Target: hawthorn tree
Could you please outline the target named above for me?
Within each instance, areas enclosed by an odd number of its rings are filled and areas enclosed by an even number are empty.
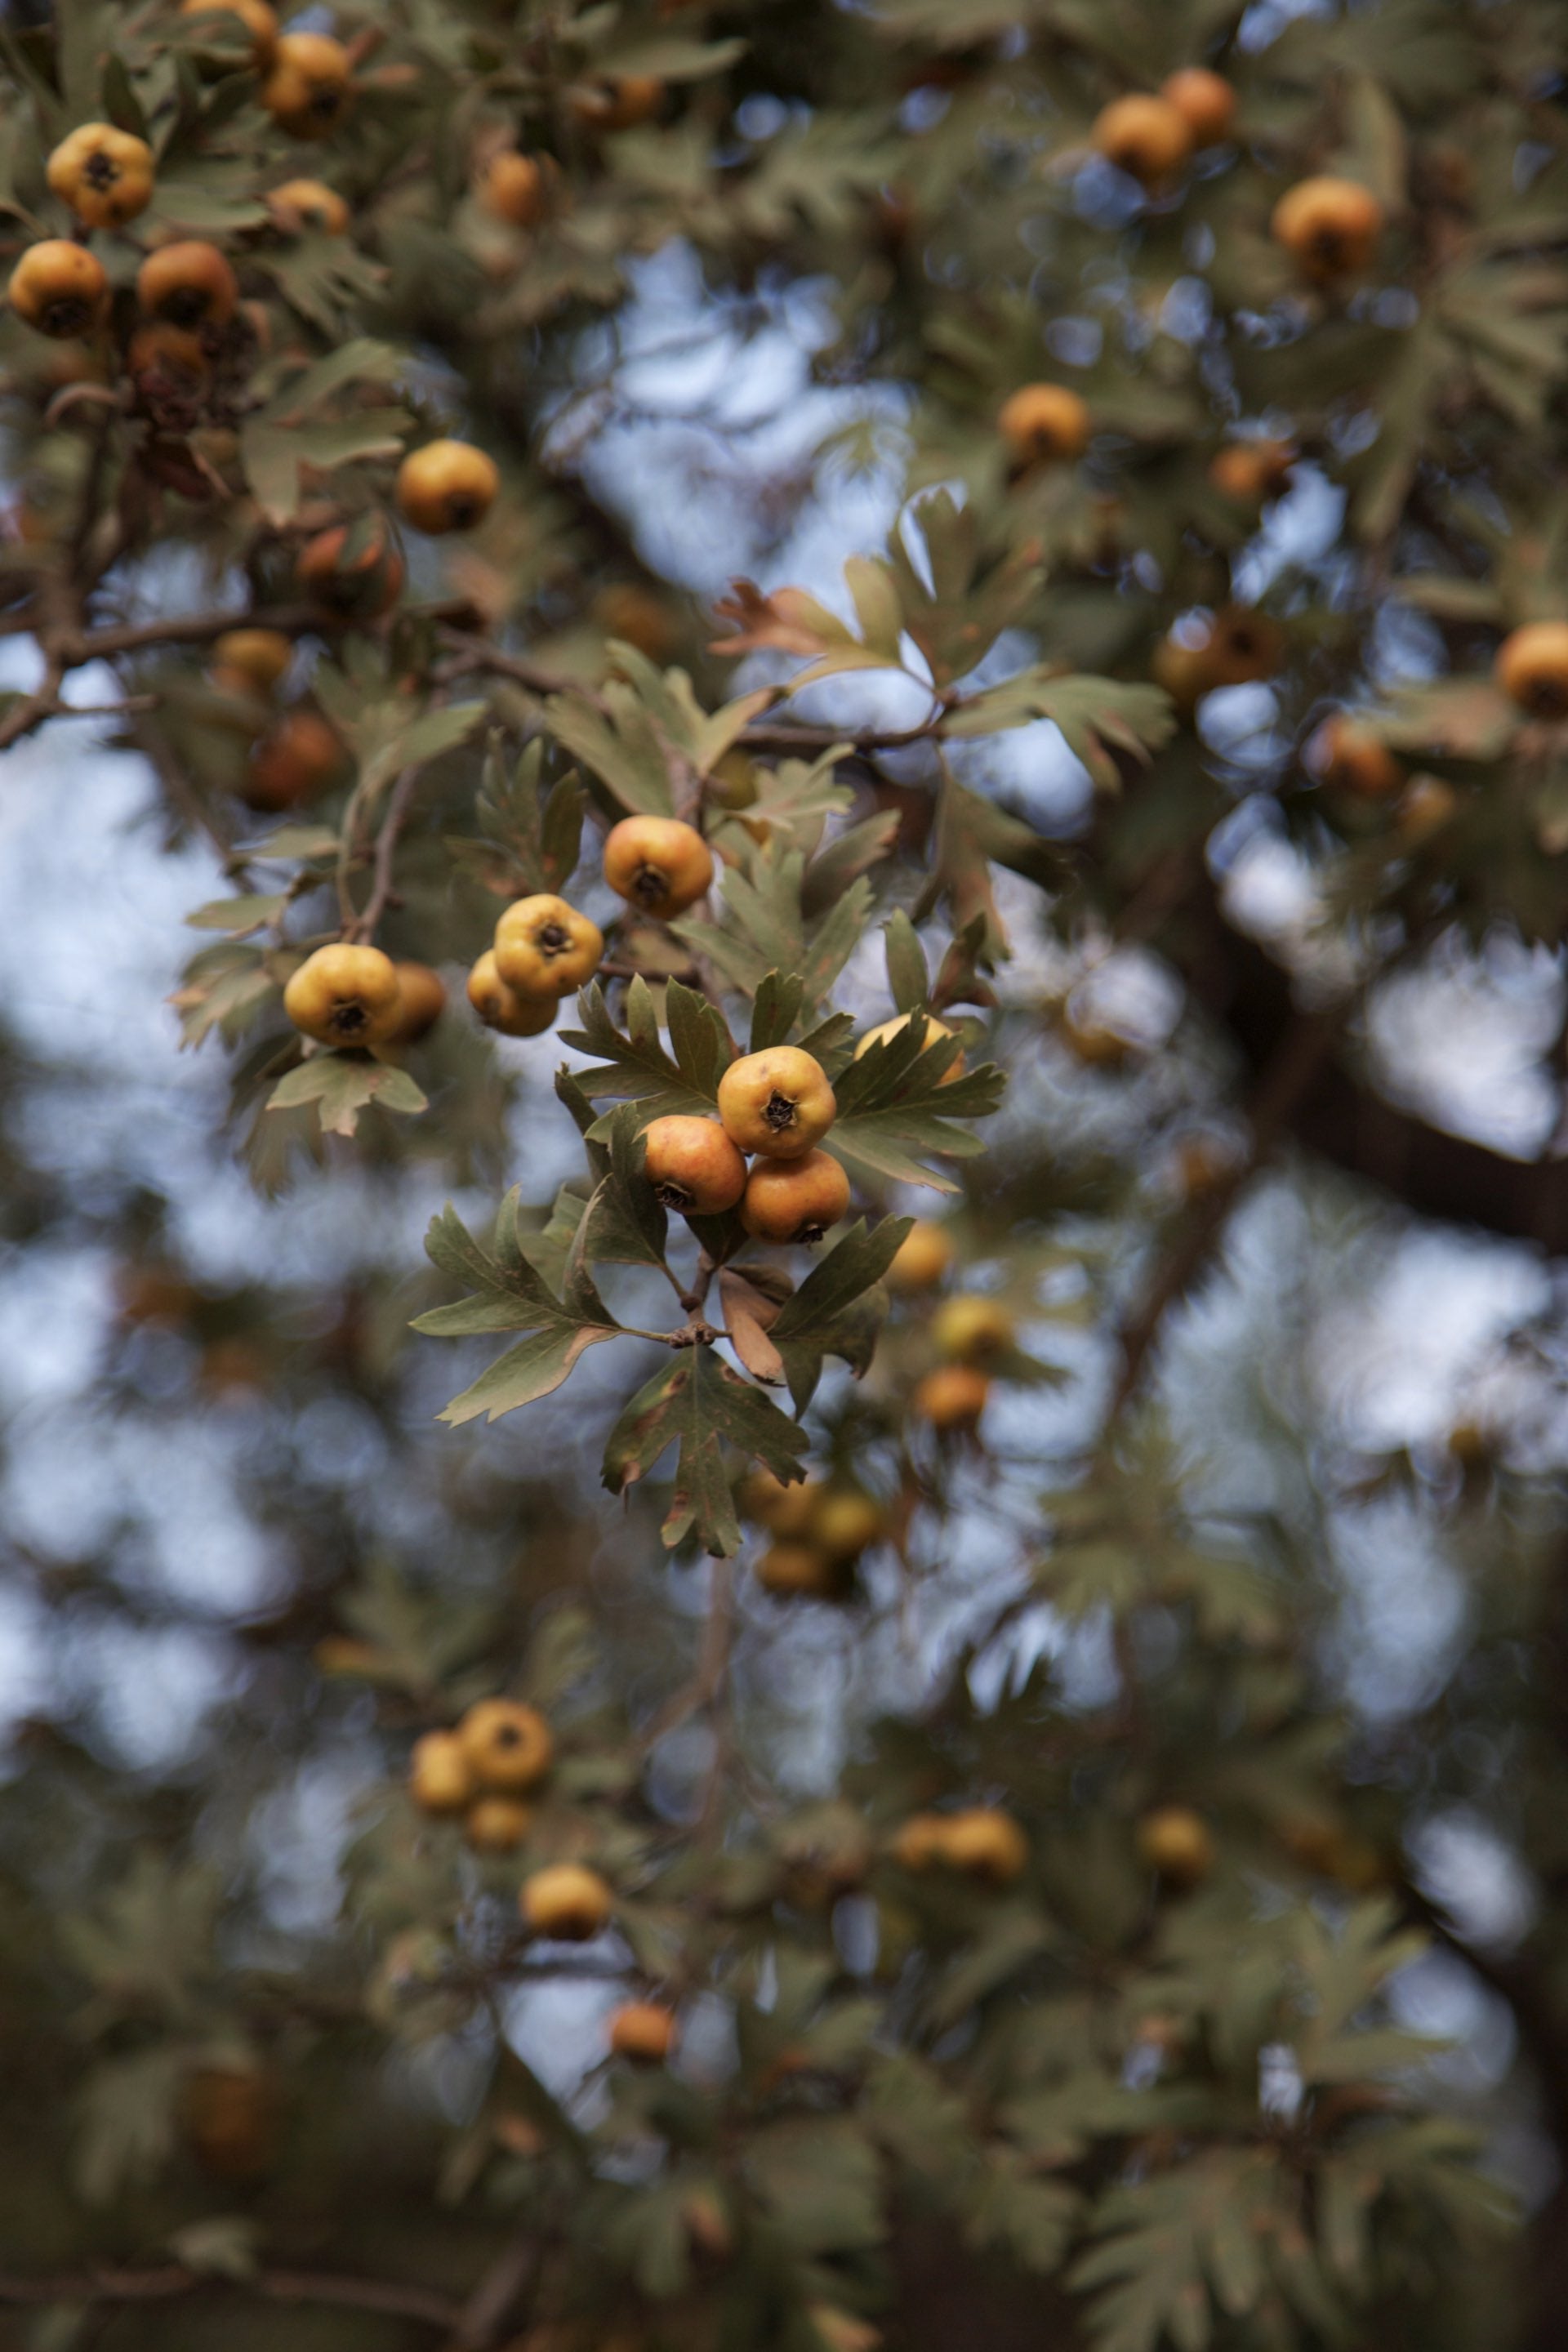
[[[214,877],[166,952],[173,1023],[227,1079],[199,1181],[240,1154],[260,1201],[244,1274],[205,1270],[186,1198],[117,1167],[63,1189],[47,1118],[70,1072],[18,1033],[5,1049],[7,1241],[113,1258],[116,1311],[76,1427],[79,1463],[224,1458],[226,1504],[273,1563],[264,1605],[153,1577],[142,1503],[17,1538],[11,1567],[63,1665],[20,1729],[5,1790],[0,2306],[34,2352],[159,2344],[743,2352],[1554,2347],[1567,2325],[1568,1997],[1562,1976],[1568,1644],[1551,1296],[1439,1444],[1402,1446],[1335,1395],[1314,1350],[1418,1218],[1552,1251],[1566,1236],[1561,1163],[1467,1139],[1378,1045],[1381,1011],[1463,958],[1560,947],[1568,829],[1567,185],[1560,7],[1415,0],[1304,10],[1203,0],[347,4],[334,10],[62,0],[0,21],[6,751],[15,768],[82,735],[141,759],[160,840]],[[1440,1668],[1376,1707],[1356,1683],[1357,1561],[1394,1542],[1443,1560],[1464,1625]],[[218,1680],[151,1762],[118,1749],[104,1695],[172,1621],[222,1630]],[[1433,1822],[1460,1818],[1530,1892],[1510,1940],[1476,1926],[1430,1862]],[[1518,2041],[1483,2094],[1422,2024],[1434,1965]],[[720,487],[637,456],[673,422],[725,453]],[[700,596],[654,521],[686,506],[721,541]],[[797,523],[889,512],[800,585]],[[1292,877],[1296,920],[1268,923],[1246,886],[1261,845]]]

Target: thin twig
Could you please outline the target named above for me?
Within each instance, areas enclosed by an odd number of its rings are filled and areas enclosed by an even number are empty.
[[[104,2302],[129,2304],[173,2301],[211,2293],[245,2293],[284,2304],[313,2304],[358,2310],[450,2330],[461,2322],[461,2309],[447,2298],[410,2284],[267,2268],[242,2278],[197,2273],[177,2263],[141,2271],[109,2267],[29,2278],[0,2273],[0,2303],[16,2305],[89,2305]]]
[[[1248,1151],[1189,1213],[1180,1236],[1135,1315],[1121,1329],[1122,1369],[1111,1399],[1108,1419],[1116,1420],[1137,1390],[1168,1310],[1184,1297],[1210,1255],[1241,1192],[1277,1149],[1295,1110],[1342,1030],[1357,997],[1345,999],[1331,1010],[1298,1016],[1289,1024],[1249,1106],[1251,1141]]]
[[[352,941],[370,941],[391,898],[393,872],[397,847],[421,771],[413,765],[400,774],[389,796],[384,818],[377,837],[372,870],[372,890],[363,908],[346,921],[343,937]],[[339,879],[340,905],[353,907],[347,897],[346,869],[341,866]],[[344,823],[344,847],[347,852],[350,841],[350,827]]]
[[[521,2230],[504,2246],[468,2297],[444,2352],[488,2352],[508,2323],[537,2270],[541,2251],[538,2236],[531,2230]]]

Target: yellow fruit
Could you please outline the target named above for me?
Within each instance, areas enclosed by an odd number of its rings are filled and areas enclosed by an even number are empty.
[[[652,660],[660,662],[675,649],[679,640],[679,629],[669,608],[656,593],[636,582],[617,582],[607,584],[594,599],[594,614],[605,636],[626,642]]]
[[[500,1853],[515,1851],[524,1841],[531,1824],[531,1810],[513,1797],[495,1794],[481,1797],[468,1811],[464,1824],[465,1836],[471,1848],[479,1853]]]
[[[342,617],[379,618],[392,608],[401,594],[405,572],[402,555],[381,518],[375,515],[365,527],[339,524],[317,533],[305,543],[296,561],[296,575],[302,593],[313,603]]]
[[[1400,837],[1412,847],[1431,837],[1449,823],[1458,808],[1458,796],[1453,787],[1436,777],[1423,774],[1413,779],[1400,798],[1395,810],[1395,822]]]
[[[882,1024],[867,1033],[857,1044],[854,1058],[858,1060],[878,1044],[889,1044],[908,1027],[913,1016],[906,1013]],[[929,1013],[925,1017],[925,1031],[921,1053],[941,1040],[952,1037],[956,1033],[947,1024]],[[955,1081],[963,1075],[964,1058],[962,1051],[954,1059],[940,1082],[945,1085]]]
[[[126,352],[126,370],[144,393],[162,399],[177,395],[193,399],[200,395],[211,373],[208,354],[200,336],[187,330],[159,322],[140,326],[132,336]]]
[[[615,2011],[609,2022],[609,2047],[616,2055],[647,2063],[662,2063],[673,2053],[678,2039],[677,2021],[671,2011],[653,2002],[630,2002]]]
[[[278,227],[294,236],[304,231],[327,235],[342,235],[347,232],[351,219],[350,209],[342,195],[318,179],[295,178],[268,192],[265,200]]]
[[[1080,397],[1064,386],[1042,382],[1019,388],[1003,404],[997,415],[997,429],[1014,462],[1022,467],[1076,459],[1087,447],[1091,429],[1089,411]]]
[[[376,948],[338,943],[320,948],[290,976],[284,992],[284,1009],[289,1018],[305,1035],[332,1045],[365,1046],[388,1037],[396,1024],[399,983],[392,960]]]
[[[350,94],[351,64],[347,50],[336,40],[319,33],[304,32],[279,36],[261,92],[261,103],[283,131],[299,138],[321,138],[336,126],[346,110]]]
[[[487,515],[500,487],[499,468],[486,452],[450,438],[431,442],[404,458],[397,476],[396,495],[400,512],[411,526],[431,536],[474,529]]]
[[[220,19],[226,16],[237,19],[251,37],[251,61],[258,67],[266,67],[272,59],[278,38],[278,26],[275,12],[264,0],[182,0],[181,15]]]
[[[308,710],[290,710],[280,719],[276,728],[258,743],[253,751],[241,796],[248,806],[262,812],[279,813],[316,796],[331,783],[342,770],[345,756],[343,743],[325,719]]]
[[[649,914],[668,920],[705,896],[713,880],[714,860],[706,841],[693,826],[676,819],[636,814],[615,824],[605,841],[603,860],[605,880],[618,896]]]
[[[765,1468],[759,1467],[743,1481],[737,1496],[745,1517],[781,1537],[803,1537],[812,1523],[821,1488],[819,1482],[805,1480],[784,1483]]]
[[[557,1016],[560,1001],[552,994],[542,997],[527,997],[511,989],[500,976],[494,952],[487,950],[476,961],[468,978],[467,992],[468,1002],[486,1025],[506,1035],[534,1036],[551,1029]]]
[[[645,1173],[664,1207],[682,1214],[711,1215],[723,1213],[736,1205],[746,1187],[746,1163],[717,1120],[685,1115],[671,1115],[654,1120],[645,1133]]]
[[[1290,254],[1306,275],[1322,282],[1361,271],[1373,257],[1384,223],[1384,208],[1370,190],[1358,183],[1323,174],[1299,183],[1281,196],[1274,209],[1270,224],[1273,236]]]
[[[815,1244],[847,1212],[850,1196],[849,1180],[841,1164],[827,1153],[813,1150],[798,1159],[785,1160],[760,1159],[747,1177],[740,1212],[746,1230],[753,1238],[777,1244]]]
[[[601,131],[615,131],[636,127],[654,118],[664,102],[665,86],[661,79],[647,73],[608,76],[575,89],[568,99],[572,112],[584,126]]]
[[[142,212],[151,199],[154,184],[153,152],[144,141],[104,122],[89,122],[70,133],[49,155],[45,173],[51,191],[62,199],[84,226],[100,228],[117,227]]]
[[[416,1740],[411,1755],[408,1780],[409,1795],[421,1810],[437,1816],[464,1811],[474,1796],[473,1778],[460,1740],[451,1731],[435,1730]]]
[[[1184,118],[1194,147],[1202,148],[1217,143],[1228,135],[1236,110],[1236,92],[1230,82],[1208,68],[1194,67],[1178,70],[1165,79],[1159,95]]]
[[[293,653],[292,641],[280,632],[268,629],[242,628],[224,632],[213,646],[213,669],[238,677],[263,694],[277,685],[289,666]]]
[[[926,1422],[938,1433],[971,1431],[977,1425],[988,1399],[990,1381],[984,1372],[971,1366],[952,1364],[942,1366],[924,1376],[913,1391],[910,1409],[913,1417]]]
[[[495,156],[485,168],[477,184],[478,202],[493,217],[515,226],[532,226],[546,211],[556,168],[549,158],[537,158],[509,150]]]
[[[892,1839],[890,1850],[894,1860],[902,1867],[912,1872],[924,1872],[941,1858],[949,1817],[936,1813],[925,1812],[911,1816],[901,1824]]]
[[[1193,1885],[1207,1876],[1214,1867],[1216,1853],[1211,1832],[1199,1815],[1189,1808],[1173,1804],[1152,1811],[1138,1823],[1137,1841],[1140,1856],[1163,1876],[1179,1885]]]
[[[1132,93],[1110,102],[1097,118],[1091,134],[1095,147],[1108,161],[1148,189],[1166,182],[1190,154],[1194,133],[1184,113],[1166,97]]]
[[[1533,717],[1553,720],[1568,716],[1568,621],[1551,621],[1526,625],[1510,633],[1497,653],[1495,673],[1499,686],[1512,701]]]
[[[559,998],[584,985],[597,969],[603,954],[603,936],[597,926],[559,896],[541,892],[518,900],[506,909],[497,925],[494,951],[497,970],[509,987],[524,996]]]
[[[1224,496],[1241,505],[1257,507],[1283,488],[1297,457],[1293,444],[1277,439],[1256,438],[1232,442],[1216,452],[1208,468],[1210,483]]]
[[[966,1292],[950,1298],[940,1307],[932,1319],[931,1339],[938,1354],[952,1363],[983,1365],[993,1361],[1015,1344],[1015,1329],[1011,1316],[999,1300]]]
[[[843,1588],[842,1563],[832,1559],[820,1546],[808,1540],[781,1538],[762,1553],[755,1564],[756,1580],[768,1591],[781,1597],[837,1598]]]
[[[10,278],[7,293],[13,309],[23,322],[55,340],[76,338],[89,331],[100,317],[108,298],[108,278],[101,264],[87,248],[68,239],[45,239],[26,249]]]
[[[155,249],[142,265],[137,277],[137,295],[143,313],[185,330],[223,327],[233,316],[238,302],[238,286],[231,266],[216,247],[205,240],[178,240]]]
[[[522,1917],[531,1932],[558,1940],[588,1941],[600,1933],[608,1923],[615,1905],[611,1888],[598,1873],[579,1864],[555,1864],[538,1871],[526,1878],[518,1898]]]
[[[884,1515],[880,1506],[869,1496],[850,1487],[823,1487],[816,1491],[809,1524],[812,1539],[834,1559],[853,1559],[877,1541],[883,1532]]]
[[[532,1790],[548,1773],[553,1755],[553,1738],[548,1723],[538,1711],[523,1703],[497,1698],[479,1702],[468,1710],[458,1726],[458,1735],[478,1786],[488,1791],[510,1794]]]
[[[997,1885],[1011,1883],[1021,1874],[1028,1860],[1028,1843],[1021,1826],[1009,1815],[995,1808],[972,1808],[942,1818],[942,1830],[938,1858],[966,1874]]]
[[[954,1245],[942,1226],[931,1221],[917,1219],[899,1248],[885,1277],[888,1288],[903,1294],[932,1287],[940,1282],[952,1262]]]
[[[258,2067],[212,2066],[195,2069],[186,2080],[182,2101],[182,2121],[193,2153],[205,2170],[223,2181],[247,2181],[268,2168],[276,2153],[279,2119],[279,2096],[274,2080]]]
[[[399,994],[397,1022],[389,1042],[400,1045],[413,1044],[426,1034],[439,1018],[446,1005],[446,987],[437,972],[421,961],[402,959],[395,963]]]
[[[742,1056],[730,1066],[720,1081],[717,1096],[721,1118],[727,1132],[741,1150],[783,1160],[801,1158],[818,1143],[832,1125],[837,1108],[834,1093],[818,1062],[799,1047],[783,1046]]]
[[[1324,784],[1365,799],[1383,799],[1398,793],[1405,780],[1403,767],[1386,745],[1369,729],[1342,713],[1334,715],[1319,730],[1309,750],[1310,761]]]

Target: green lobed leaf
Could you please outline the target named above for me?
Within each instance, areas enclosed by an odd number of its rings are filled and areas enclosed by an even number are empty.
[[[648,1474],[672,1444],[679,1447],[674,1490],[662,1531],[666,1545],[672,1548],[690,1534],[709,1552],[722,1556],[739,1549],[741,1538],[724,1452],[726,1443],[763,1462],[780,1479],[798,1478],[807,1436],[763,1391],[745,1381],[703,1344],[682,1349],[629,1401],[606,1442],[603,1478],[610,1492],[620,1495]]]

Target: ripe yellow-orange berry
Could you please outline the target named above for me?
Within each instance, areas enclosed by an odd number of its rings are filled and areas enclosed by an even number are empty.
[[[475,961],[466,984],[468,1002],[484,1024],[500,1034],[515,1036],[534,1036],[551,1029],[558,1014],[559,1001],[553,993],[542,997],[524,996],[511,988],[500,977],[493,950],[487,950]]]
[[[677,2021],[671,2011],[653,2002],[630,2002],[618,2009],[609,2021],[609,2047],[616,2055],[647,2063],[662,2063],[673,2053],[678,2039]]]
[[[494,1794],[481,1797],[468,1811],[464,1824],[466,1840],[475,1852],[492,1853],[514,1852],[526,1839],[532,1819],[531,1809],[511,1796]]]
[[[913,1015],[906,1013],[882,1024],[867,1033],[855,1046],[855,1059],[858,1060],[879,1044],[890,1044],[909,1027]],[[947,1024],[929,1013],[925,1015],[924,1037],[921,1048],[922,1054],[939,1041],[952,1037],[956,1033]],[[963,1075],[964,1058],[962,1051],[953,1060],[941,1080],[943,1085],[954,1082]]]
[[[1279,670],[1283,652],[1282,632],[1269,617],[1251,608],[1225,608],[1213,615],[1195,635],[1196,642],[1186,645],[1170,636],[1163,641],[1154,661],[1154,676],[1182,708],[1190,709],[1199,698],[1216,688],[1268,679]]]
[[[1550,621],[1526,625],[1513,631],[1504,641],[1497,655],[1495,672],[1500,688],[1519,707],[1535,718],[1556,720],[1568,715],[1568,621]]]
[[[1215,1865],[1215,1851],[1213,1836],[1204,1820],[1189,1807],[1172,1805],[1155,1809],[1142,1819],[1137,1827],[1137,1846],[1142,1858],[1165,1878],[1177,1885],[1194,1885],[1209,1874]]]
[[[546,211],[556,170],[551,158],[535,158],[512,150],[496,154],[485,167],[478,182],[476,192],[480,207],[494,218],[521,228],[533,226]]]
[[[721,1214],[736,1205],[746,1187],[746,1162],[718,1121],[695,1116],[671,1115],[654,1120],[645,1132],[645,1173],[663,1206],[679,1213],[706,1215]]]
[[[1308,277],[1325,282],[1361,271],[1372,258],[1384,221],[1383,206],[1370,190],[1359,183],[1322,174],[1299,183],[1281,196],[1271,214],[1271,232]]]
[[[605,77],[574,89],[568,97],[571,111],[580,123],[597,131],[616,131],[636,127],[651,120],[662,109],[666,86],[660,78],[650,74],[625,74]]]
[[[657,662],[670,655],[679,640],[675,618],[667,604],[648,589],[636,582],[611,582],[594,598],[594,615],[605,636],[624,641]]]
[[[290,1021],[306,1035],[333,1046],[364,1046],[384,1040],[396,1025],[399,984],[393,961],[375,947],[336,943],[318,949],[290,977],[284,991],[284,1009]]]
[[[335,127],[346,110],[350,94],[351,64],[347,49],[337,40],[319,33],[304,32],[279,36],[261,92],[261,102],[281,129],[299,138],[322,138]]]
[[[219,22],[223,17],[236,18],[250,37],[252,63],[265,68],[272,59],[278,38],[278,26],[275,12],[264,0],[182,0],[181,14],[189,16],[205,16]]]
[[[189,399],[198,398],[211,373],[209,356],[200,335],[160,321],[141,325],[131,337],[126,354],[126,370],[144,394],[162,398],[177,395]]]
[[[10,277],[7,295],[14,311],[25,323],[54,340],[72,339],[87,333],[100,319],[108,297],[108,278],[101,263],[87,248],[68,239],[45,239],[26,248]]]
[[[1162,85],[1160,96],[1184,118],[1194,147],[1201,148],[1217,143],[1228,135],[1236,110],[1236,90],[1223,76],[1205,68],[1192,67],[1174,71]]]
[[[70,133],[49,155],[45,172],[50,190],[63,200],[84,226],[97,228],[117,227],[142,213],[151,199],[155,181],[153,151],[144,141],[104,122],[89,122]]]
[[[718,1105],[723,1127],[741,1150],[773,1159],[796,1160],[814,1149],[832,1125],[837,1108],[833,1091],[817,1060],[799,1047],[781,1046],[740,1057],[729,1066],[719,1082]]]
[[[1011,1316],[999,1301],[984,1296],[963,1292],[944,1302],[932,1319],[931,1337],[938,1354],[952,1363],[983,1365],[993,1362],[1015,1344],[1015,1330]]]
[[[547,1775],[553,1755],[553,1738],[547,1721],[535,1708],[520,1702],[498,1698],[479,1702],[468,1711],[458,1727],[458,1735],[478,1785],[486,1791],[512,1794],[531,1790]]]
[[[1309,750],[1309,761],[1324,784],[1368,799],[1384,799],[1398,793],[1405,779],[1402,765],[1384,741],[1367,727],[1342,713],[1334,715],[1318,730]]]
[[[1097,151],[1116,167],[1148,189],[1164,184],[1187,158],[1193,146],[1193,131],[1184,113],[1166,97],[1133,93],[1114,100],[1101,110],[1092,128],[1091,137]]]
[[[714,877],[712,851],[696,828],[678,819],[636,814],[617,822],[605,839],[603,858],[604,879],[618,896],[649,914],[668,919],[682,912],[705,895]]]
[[[844,1581],[843,1562],[834,1559],[822,1547],[811,1541],[795,1538],[780,1538],[760,1555],[753,1570],[759,1583],[774,1596],[832,1599],[841,1596]]]
[[[499,468],[486,453],[473,446],[449,438],[433,442],[404,457],[396,479],[396,495],[400,512],[411,526],[431,536],[476,528],[490,509],[500,487]]]
[[[814,1149],[796,1160],[759,1160],[746,1180],[740,1214],[746,1230],[753,1238],[777,1244],[811,1244],[820,1241],[828,1229],[843,1216],[849,1206],[850,1186],[847,1171],[830,1154]]]
[[[954,1245],[942,1226],[931,1221],[916,1220],[899,1248],[884,1278],[889,1289],[903,1294],[932,1287],[940,1282],[952,1262]]]
[[[940,1433],[971,1431],[978,1424],[988,1398],[990,1383],[987,1375],[976,1368],[961,1364],[943,1365],[925,1375],[917,1385],[910,1399],[910,1413]]]
[[[971,1808],[943,1818],[938,1858],[965,1874],[996,1885],[1012,1883],[1022,1874],[1028,1858],[1028,1843],[1022,1827],[1008,1814],[993,1807]]]
[[[1395,811],[1395,822],[1401,839],[1415,847],[1446,827],[1458,808],[1458,795],[1451,785],[1435,776],[1420,775],[1413,779],[1401,796]]]
[[[205,2170],[219,2179],[231,2182],[250,2180],[268,2168],[276,2153],[280,2105],[275,2081],[259,2067],[235,2065],[195,2068],[185,2081],[181,2103],[183,2126],[194,2155]]]
[[[784,1483],[764,1467],[759,1467],[743,1481],[738,1497],[745,1516],[778,1536],[803,1536],[811,1525],[820,1490],[820,1483],[805,1480]]]
[[[319,532],[307,541],[296,560],[296,574],[301,590],[312,603],[343,617],[379,617],[390,610],[401,593],[405,572],[402,555],[379,515],[355,525],[339,524]]]
[[[1005,401],[997,415],[997,428],[1013,461],[1020,467],[1074,460],[1082,454],[1089,439],[1091,422],[1088,406],[1079,395],[1064,386],[1041,382],[1021,387]]]
[[[342,742],[326,720],[310,710],[290,710],[254,748],[241,796],[251,809],[278,814],[320,794],[342,769],[345,755]]]
[[[439,974],[422,961],[403,959],[395,963],[398,984],[398,1018],[388,1042],[400,1045],[414,1044],[426,1035],[439,1018],[445,1007],[447,992]]]
[[[1254,438],[1230,443],[1217,451],[1207,468],[1211,484],[1224,496],[1241,505],[1256,508],[1283,488],[1296,460],[1294,445],[1279,439]]]
[[[614,1900],[611,1888],[599,1874],[583,1865],[566,1864],[549,1866],[529,1875],[519,1894],[520,1909],[526,1925],[535,1934],[559,1940],[584,1942],[600,1934],[613,1915]]]
[[[461,1742],[452,1731],[435,1730],[425,1735],[415,1743],[410,1760],[408,1789],[414,1802],[423,1811],[437,1816],[463,1811],[475,1796],[473,1779]]]
[[[941,1858],[949,1817],[932,1812],[922,1812],[910,1817],[899,1827],[890,1843],[891,1856],[903,1869],[918,1873],[927,1870]]]
[[[216,247],[203,239],[173,241],[150,254],[138,271],[137,294],[143,313],[185,330],[223,327],[233,316],[238,302],[238,285],[231,266]]]
[[[304,231],[323,235],[342,235],[347,232],[351,219],[349,206],[340,194],[318,179],[295,178],[268,192],[265,199],[275,224],[288,234],[297,235]]]
[[[880,1506],[870,1496],[855,1486],[826,1486],[816,1489],[809,1525],[812,1539],[834,1559],[853,1559],[880,1538],[884,1528],[884,1514]]]
[[[262,628],[241,628],[225,632],[216,640],[213,649],[213,671],[238,678],[259,692],[268,692],[279,683],[292,660],[293,646],[289,638],[279,632]]]
[[[558,895],[539,892],[514,902],[501,916],[496,928],[494,953],[500,977],[521,996],[560,998],[584,986],[598,969],[605,945],[600,929]]]

